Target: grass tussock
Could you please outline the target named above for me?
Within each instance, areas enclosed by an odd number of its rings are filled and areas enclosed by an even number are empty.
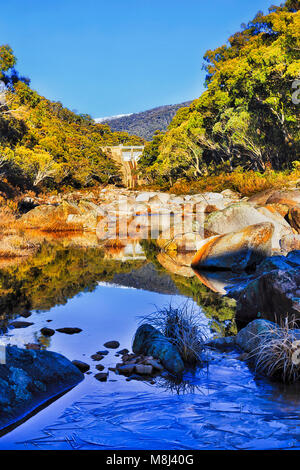
[[[201,361],[201,354],[206,338],[203,332],[203,326],[200,320],[199,312],[192,303],[188,301],[181,305],[174,307],[170,304],[164,307],[158,309],[143,320],[145,320],[160,331],[165,336],[172,341],[178,350],[184,362],[188,365],[194,366]]]
[[[292,329],[295,328],[295,323],[286,321],[282,327],[278,327],[271,328],[269,332],[263,336],[260,340],[259,346],[255,349],[251,356],[254,362],[255,370],[270,378],[273,378],[287,384],[294,383],[300,379],[300,342],[295,339]]]

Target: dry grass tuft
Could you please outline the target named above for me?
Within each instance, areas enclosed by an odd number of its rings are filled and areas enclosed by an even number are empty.
[[[205,340],[206,340],[199,317],[198,311],[196,310],[194,305],[188,301],[180,306],[174,307],[170,304],[164,307],[158,309],[147,317],[143,319],[159,330],[162,334],[172,341],[178,350],[184,362],[189,365],[195,365],[201,361],[201,354]]]
[[[259,346],[255,349],[251,355],[255,365],[255,369],[267,377],[276,379],[284,383],[294,383],[300,379],[300,341],[296,341],[292,331],[295,326],[295,322],[289,322],[286,320],[285,324],[281,327],[275,327],[270,329],[269,332],[263,335],[260,340]]]

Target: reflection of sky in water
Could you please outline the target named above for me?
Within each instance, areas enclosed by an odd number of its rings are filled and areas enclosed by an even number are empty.
[[[299,396],[295,387],[281,388],[263,381],[255,381],[252,373],[244,363],[237,360],[237,353],[207,353],[208,367],[204,367],[195,373],[187,373],[185,377],[189,384],[184,393],[176,394],[176,387],[162,379],[155,385],[138,382],[126,382],[125,378],[110,372],[110,382],[98,383],[91,374],[78,386],[0,440],[0,449],[10,448],[21,449],[224,449],[271,449],[300,448],[300,438],[298,429],[299,411]],[[101,282],[94,292],[83,293],[68,301],[66,305],[54,307],[49,312],[36,312],[29,318],[35,324],[23,330],[10,330],[8,340],[28,342],[35,341],[41,327],[48,326],[55,329],[68,326],[82,328],[82,333],[73,336],[57,333],[49,340],[49,348],[62,353],[72,360],[76,358],[90,363],[92,372],[96,373],[95,364],[89,356],[104,347],[103,343],[109,340],[118,340],[121,348],[130,348],[132,339],[141,315],[147,315],[155,310],[154,304],[159,307],[168,303],[178,304],[184,301],[183,296],[172,296],[130,288],[109,286]],[[101,363],[107,367],[114,366],[118,360],[115,356],[116,350],[111,350]],[[209,323],[203,315],[204,325]]]

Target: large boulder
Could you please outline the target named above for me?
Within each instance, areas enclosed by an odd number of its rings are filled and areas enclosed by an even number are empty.
[[[6,347],[5,361],[0,362],[0,429],[4,428],[11,425],[31,412],[36,408],[48,400],[77,385],[84,377],[77,367],[63,356],[57,353],[43,350],[27,350],[14,347]]]
[[[178,351],[172,342],[151,325],[147,324],[143,324],[137,330],[134,338],[132,350],[136,354],[143,354],[147,356],[152,356],[156,359],[159,359],[167,371],[177,376],[181,375],[184,370],[184,363]]]
[[[205,228],[213,232],[220,234],[224,234],[238,231],[250,225],[264,223],[268,222],[274,224],[274,231],[272,237],[272,249],[280,249],[279,242],[284,235],[293,233],[292,229],[283,217],[278,213],[273,213],[265,208],[255,209],[252,205],[245,202],[238,202],[240,203],[233,204],[221,211],[215,212],[209,215],[206,220]]]
[[[300,266],[296,267],[291,267],[287,269],[274,269],[259,276],[248,283],[245,288],[240,291],[237,300],[237,305],[236,320],[239,325],[242,325],[257,318],[262,318],[278,322],[287,317],[291,319],[295,319],[298,323],[300,320]],[[293,262],[293,258],[286,258],[286,262]]]
[[[203,241],[202,246],[196,254],[192,261],[192,268],[197,270],[200,269],[225,269],[239,272],[259,264],[263,259],[271,254],[271,241],[274,230],[273,224],[267,223],[260,223],[262,224],[251,225],[236,232],[223,235],[214,236]]]
[[[248,203],[249,203],[255,206],[258,205],[265,205],[270,197],[271,197],[276,190],[272,189],[268,189],[257,193],[248,198]]]
[[[298,204],[300,204],[300,190],[295,189],[293,190],[288,190],[276,191],[272,193],[268,199],[267,198],[266,204],[275,204],[273,203],[280,204],[284,204],[289,206],[292,207]]]

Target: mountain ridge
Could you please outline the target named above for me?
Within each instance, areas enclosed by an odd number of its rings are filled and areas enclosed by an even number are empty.
[[[113,116],[111,118],[99,118],[94,121],[98,121],[101,119],[101,124],[108,124],[112,131],[121,131],[128,132],[129,135],[136,135],[147,140],[151,140],[155,131],[159,130],[161,131],[165,131],[175,115],[180,108],[189,106],[192,101],[188,101],[178,104],[164,105],[140,112],[124,115],[119,117]]]

